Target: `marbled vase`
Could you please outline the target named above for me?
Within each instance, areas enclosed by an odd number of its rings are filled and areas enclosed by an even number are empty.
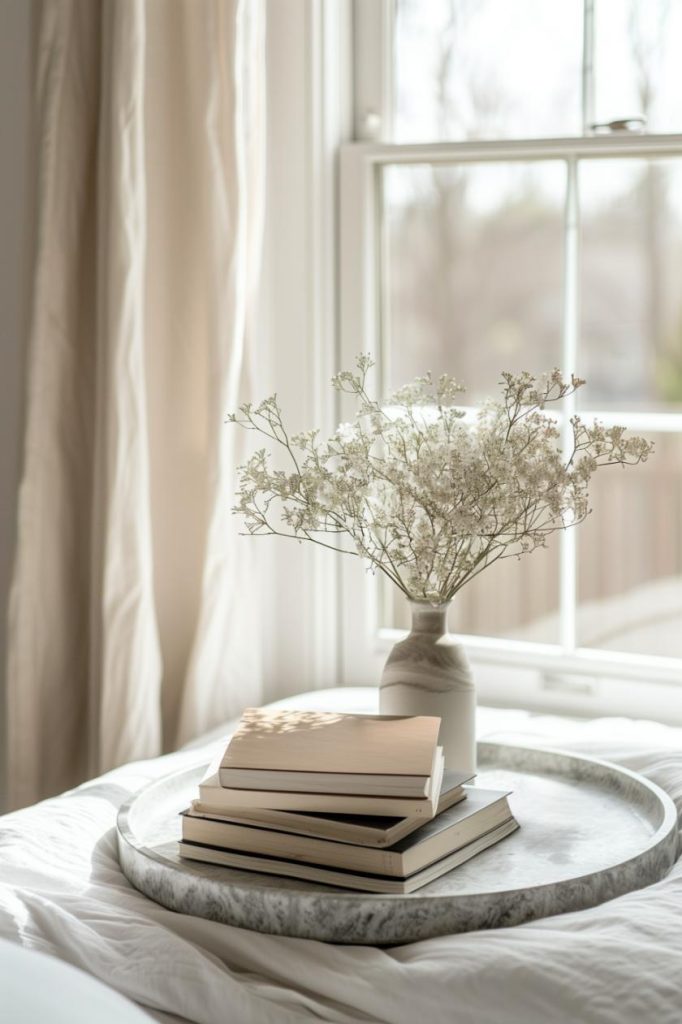
[[[410,602],[412,617],[411,631],[405,639],[394,646],[385,665],[380,684],[380,713],[390,715],[433,715],[441,718],[440,742],[444,750],[446,768],[476,771],[475,713],[476,701],[474,684],[468,660],[462,645],[446,631],[449,603],[436,606],[418,602]]]

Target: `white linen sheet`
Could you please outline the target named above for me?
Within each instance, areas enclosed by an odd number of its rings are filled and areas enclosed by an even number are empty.
[[[664,881],[592,909],[509,928],[443,937],[396,948],[345,947],[259,934],[165,910],[131,888],[118,867],[114,826],[118,807],[136,788],[169,771],[210,759],[222,741],[119,769],[63,795],[0,819],[0,935],[63,959],[87,971],[141,1005],[155,1020],[229,1024],[283,1024],[306,1021],[355,1022],[472,1022],[662,1024],[682,1021],[682,867],[678,863]],[[616,718],[581,722],[514,711],[479,709],[479,733],[483,738],[571,749],[607,758],[646,774],[682,804],[682,730]],[[288,705],[366,710],[368,691],[358,691],[351,707],[349,690],[298,697]]]

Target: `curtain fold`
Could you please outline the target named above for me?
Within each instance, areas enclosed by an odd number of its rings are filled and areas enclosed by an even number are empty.
[[[216,4],[214,18],[204,23],[208,46],[213,35],[232,38],[234,61],[224,61],[212,87],[206,125],[212,153],[208,193],[211,209],[214,283],[211,290],[218,300],[212,312],[216,343],[211,350],[210,376],[215,385],[209,400],[214,422],[220,420],[226,410],[234,410],[249,396],[252,361],[244,346],[255,333],[255,285],[258,275],[263,224],[264,166],[264,132],[256,127],[264,123],[264,77],[260,71],[264,49],[264,23],[257,5],[242,4],[236,18],[227,20],[225,8]],[[258,607],[253,546],[239,536],[237,522],[232,516],[233,493],[227,495],[223,481],[234,478],[234,468],[243,455],[244,435],[231,427],[212,432],[206,553],[203,564],[199,618],[180,709],[177,738],[181,744],[211,727],[216,721],[230,719],[246,705],[259,703],[261,615]]]
[[[153,560],[150,508],[146,370],[144,358],[146,249],[145,96],[145,5],[119,1],[103,5],[101,31],[100,92],[97,116],[97,213],[95,263],[97,270],[96,358],[98,370],[95,397],[95,457],[92,550],[90,698],[96,745],[90,769],[96,773],[134,758],[153,756],[162,744],[158,709],[162,664],[154,602]]]
[[[225,413],[250,396],[254,311],[262,229],[264,25],[263,0],[50,0],[40,8],[35,105],[38,156],[37,231],[29,345],[24,467],[19,497],[18,543],[10,605],[8,678],[9,792],[12,807],[30,803],[122,762],[157,755],[260,698],[260,658],[256,630],[257,576],[252,547],[238,536],[230,512],[243,439],[224,423]]]

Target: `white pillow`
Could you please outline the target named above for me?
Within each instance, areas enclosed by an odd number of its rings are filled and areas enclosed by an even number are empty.
[[[0,1018],[10,1024],[151,1024],[152,1019],[130,1001],[83,971],[53,957],[20,946],[0,938]]]

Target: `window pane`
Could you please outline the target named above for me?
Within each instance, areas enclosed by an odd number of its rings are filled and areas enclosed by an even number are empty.
[[[578,598],[577,623],[578,643],[583,646],[664,656],[682,657],[682,437],[677,434],[646,434],[656,445],[655,452],[645,464],[623,470],[615,467],[595,473],[589,489],[593,514],[578,529]]]
[[[577,371],[588,381],[578,396],[583,408],[674,411],[682,408],[682,160],[615,160],[584,161],[580,167],[581,241],[581,336]]]
[[[682,35],[682,3],[678,0],[595,0],[595,116],[599,123],[643,115],[646,120],[646,130],[653,133],[682,132],[682,65],[679,52]]]
[[[475,404],[498,391],[501,370],[542,372],[560,364],[563,294],[563,214],[566,172],[563,162],[549,161],[530,164],[495,163],[441,167],[402,165],[384,169],[384,347],[388,354],[388,386],[396,387],[429,370],[436,374],[448,372],[468,388],[463,400]]]
[[[512,0],[397,0],[394,53],[394,139],[401,142],[493,138],[550,137],[582,133],[580,99],[582,47],[582,0]]]

